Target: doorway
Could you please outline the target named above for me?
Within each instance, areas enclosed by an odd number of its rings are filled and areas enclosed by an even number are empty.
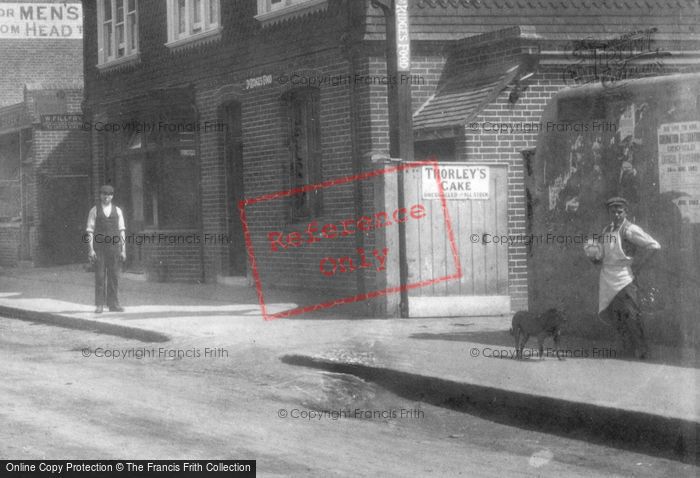
[[[433,166],[409,169],[405,177],[407,204],[423,204],[427,214],[423,220],[407,223],[408,283],[427,283],[427,285],[409,290],[409,312],[412,317],[501,315],[510,312],[508,257],[508,247],[495,242],[508,233],[507,210],[508,187],[507,166],[495,163],[485,164],[445,161],[438,163],[438,168],[448,173],[452,170],[455,174],[444,174],[448,178],[459,178],[458,172],[466,170],[467,177],[478,177],[483,172],[478,189],[485,192],[483,196],[468,197],[466,193],[445,191],[445,202],[450,224],[449,228],[439,199],[425,194],[429,186],[435,187]],[[443,281],[439,279],[454,274],[457,270],[449,234],[450,227],[463,277]],[[443,187],[457,186],[464,180],[448,179]],[[477,189],[476,181],[470,187]]]
[[[228,233],[228,261],[225,270],[228,276],[245,276],[247,259],[243,229],[238,208],[238,202],[244,199],[242,126],[241,113],[241,105],[237,102],[231,102],[224,107],[224,120],[226,125],[225,146],[224,156],[226,180],[226,202]]]

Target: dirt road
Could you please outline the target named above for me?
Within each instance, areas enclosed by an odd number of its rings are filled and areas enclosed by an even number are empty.
[[[97,459],[256,459],[259,476],[612,476],[696,476],[697,469],[690,465],[517,428],[398,397],[357,378],[287,365],[278,360],[285,351],[221,337],[188,339],[153,345],[124,339],[0,318],[1,403],[0,456],[9,459],[53,459],[70,458]]]

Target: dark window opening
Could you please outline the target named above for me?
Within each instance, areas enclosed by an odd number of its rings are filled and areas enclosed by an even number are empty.
[[[15,180],[19,179],[20,165],[20,147],[19,136],[17,133],[13,133],[0,137],[0,180]]]
[[[421,161],[435,158],[438,162],[452,162],[457,161],[456,148],[454,138],[445,138],[447,139],[434,140],[416,141],[414,144],[414,160]]]
[[[147,228],[172,229],[182,228],[187,229],[197,227],[198,177],[194,131],[187,128],[188,122],[168,119],[168,125],[173,125],[171,129],[157,133],[146,131],[128,131],[119,137],[107,138],[107,154],[105,164],[105,181],[110,184],[115,184],[120,201],[128,211],[129,228],[135,230]]]
[[[296,189],[321,182],[321,157],[319,113],[319,94],[317,89],[304,89],[291,92],[287,95],[290,133],[290,188]],[[303,191],[291,196],[291,221],[296,221],[321,215],[321,191]]]

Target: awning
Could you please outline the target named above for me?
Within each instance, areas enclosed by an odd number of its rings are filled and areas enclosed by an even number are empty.
[[[491,67],[487,71],[481,66],[473,66],[465,65],[461,68],[453,69],[451,74],[438,87],[434,95],[429,98],[413,115],[413,127],[418,136],[422,132],[447,129],[451,129],[462,126],[473,118],[498,96],[503,89],[514,80],[519,70],[520,63],[507,63]]]

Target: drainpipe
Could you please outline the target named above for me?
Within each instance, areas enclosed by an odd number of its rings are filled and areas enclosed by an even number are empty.
[[[197,160],[196,168],[198,205],[199,212],[198,217],[198,222],[197,226],[200,238],[199,245],[200,268],[201,268],[200,282],[205,283],[206,276],[205,269],[205,255],[204,242],[203,205],[202,174],[201,141],[200,133],[198,130],[195,135],[195,152]],[[195,94],[194,85],[190,85],[192,93],[189,106],[193,114],[195,120],[195,124],[199,124],[200,120],[200,113],[197,107]]]

